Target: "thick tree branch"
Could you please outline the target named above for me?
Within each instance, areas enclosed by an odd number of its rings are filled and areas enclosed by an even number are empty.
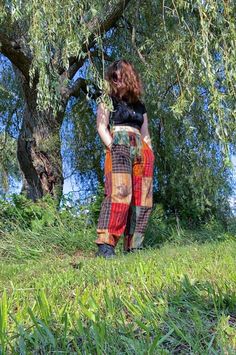
[[[68,98],[72,96],[77,97],[79,96],[81,89],[86,95],[87,93],[87,84],[85,79],[80,77],[72,84],[73,85],[69,88],[63,88],[61,93],[63,94],[65,98]],[[90,60],[95,56],[99,57],[99,51],[97,50],[93,50],[95,51],[89,51],[88,54]],[[113,61],[113,58],[105,53],[104,51],[102,54],[102,55],[105,60],[109,61]],[[98,88],[97,88],[95,92],[92,94],[92,98],[95,99],[100,95],[100,92]]]
[[[30,59],[22,52],[21,47],[18,42],[14,39],[10,38],[4,34],[1,29],[0,34],[0,52],[4,55],[20,70],[27,80],[29,80]]]
[[[65,91],[67,98],[72,97],[72,96],[78,98],[81,92],[82,91],[86,96],[88,92],[87,88],[87,84],[86,80],[82,78],[78,78],[70,88]],[[94,90],[93,93],[90,93],[90,98],[94,100],[95,100],[101,95],[101,91],[100,90],[98,87],[94,86]]]
[[[111,62],[113,62],[115,59],[107,54],[106,52],[102,52],[102,56],[104,59],[105,60]],[[102,51],[100,51],[97,49],[93,50],[95,51],[90,51],[90,57],[99,57],[99,56],[101,52]]]
[[[99,32],[104,33],[114,26],[114,25],[119,19],[122,15],[125,9],[131,0],[118,0],[117,3],[112,6],[108,4],[104,11],[101,15],[96,16],[89,22],[87,26],[89,30],[93,33],[94,33],[98,28]]]
[[[86,84],[86,80],[82,78],[78,78],[69,89],[69,96],[71,96],[78,97],[80,93],[80,90],[82,90],[86,93],[87,93]]]

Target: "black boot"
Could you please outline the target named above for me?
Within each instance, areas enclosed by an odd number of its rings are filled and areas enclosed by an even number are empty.
[[[116,255],[114,250],[114,246],[107,244],[98,244],[98,250],[95,255],[97,256],[101,256],[105,258],[111,258],[115,256]]]

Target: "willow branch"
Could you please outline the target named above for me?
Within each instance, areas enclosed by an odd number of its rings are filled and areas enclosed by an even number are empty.
[[[92,33],[88,39],[87,44],[86,42],[81,50],[85,52],[93,47],[96,43],[95,35],[97,31],[102,34],[107,32],[111,28],[115,25],[122,15],[125,9],[131,0],[118,0],[116,4],[112,5],[112,6],[108,4],[104,10],[102,14],[94,17],[91,21],[87,23],[87,27],[91,33]],[[72,57],[68,60],[71,64],[68,70],[68,79],[72,79],[75,74],[84,63],[85,59],[79,59],[75,57]]]

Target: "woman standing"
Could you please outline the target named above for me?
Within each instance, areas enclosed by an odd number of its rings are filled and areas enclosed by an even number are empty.
[[[142,92],[142,85],[139,76],[131,62],[124,60],[120,60],[112,63],[107,70],[105,77],[109,84],[111,98],[113,103],[114,111],[109,112],[103,103],[98,104],[97,117],[97,130],[102,140],[106,147],[105,166],[105,197],[102,203],[97,226],[97,238],[95,242],[98,246],[98,251],[95,256],[101,256],[108,258],[115,256],[115,248],[121,235],[124,234],[124,251],[129,252],[142,248],[144,233],[153,204],[153,180],[154,154],[151,145],[151,141],[148,129],[148,119],[145,106],[140,100]]]

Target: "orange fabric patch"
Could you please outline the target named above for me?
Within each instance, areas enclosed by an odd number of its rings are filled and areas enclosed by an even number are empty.
[[[104,162],[105,166],[105,174],[112,172],[112,159],[111,152],[108,148],[106,152],[105,163]]]
[[[130,174],[124,173],[112,173],[112,194],[111,199],[112,203],[125,203],[129,205],[131,201],[132,195],[132,179]]]
[[[143,168],[142,164],[136,163],[135,165],[134,163],[133,170],[133,175],[138,176],[142,176]]]

